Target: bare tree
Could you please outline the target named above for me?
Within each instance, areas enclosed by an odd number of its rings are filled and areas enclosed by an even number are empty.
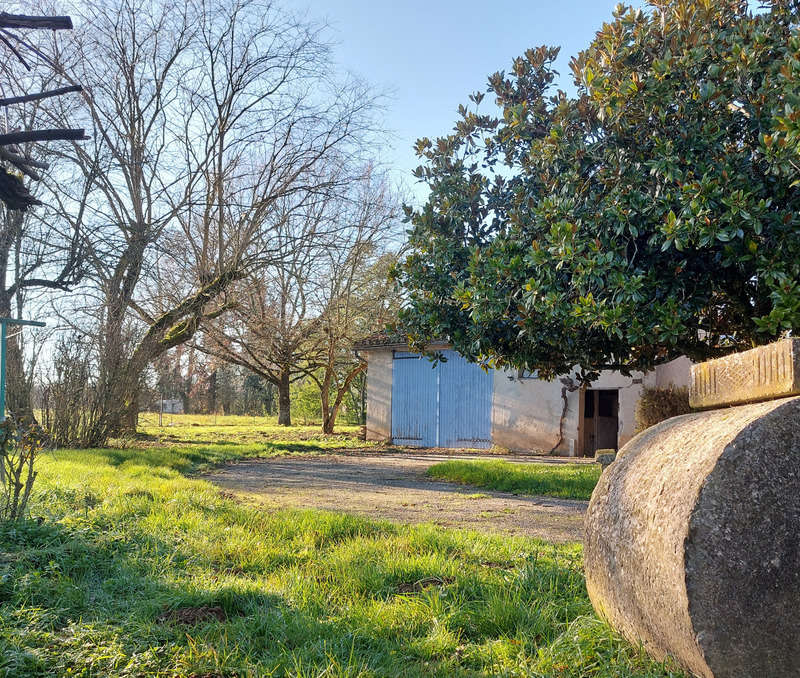
[[[98,419],[93,444],[102,444],[107,436],[122,429],[122,415],[134,407],[141,373],[131,369],[127,333],[131,304],[154,245],[175,215],[176,209],[166,197],[170,191],[181,191],[181,182],[187,181],[187,169],[175,165],[174,138],[168,119],[177,100],[181,81],[191,71],[184,59],[191,41],[190,18],[172,5],[122,0],[110,3],[82,2],[76,9],[78,28],[71,43],[59,52],[59,72],[65,77],[85,81],[86,124],[93,132],[91,144],[74,144],[66,155],[74,164],[74,180],[88,182],[91,191],[81,195],[67,189],[54,191],[61,215],[86,233],[85,245],[93,279],[102,301],[97,313],[99,372],[97,383],[99,401],[108,407]],[[60,176],[60,187],[76,185]]]
[[[273,215],[276,221],[272,229],[271,248],[274,253],[273,265],[258,268],[237,286],[234,293],[236,300],[229,315],[204,323],[204,340],[198,346],[208,354],[249,369],[278,388],[278,424],[291,425],[290,402],[290,385],[306,375],[305,359],[313,349],[309,344],[316,342],[321,324],[318,309],[314,307],[316,279],[312,273],[321,260],[320,253],[333,246],[338,227],[327,220],[331,195],[320,200],[300,207],[290,198],[283,199]]]
[[[385,180],[370,168],[351,183],[346,194],[332,195],[302,210],[287,209],[272,241],[280,253],[273,265],[262,270],[243,284],[231,315],[206,324],[202,350],[246,368],[277,386],[279,398],[279,424],[290,425],[290,385],[305,377],[313,380],[320,389],[324,432],[332,432],[339,409],[354,379],[365,367],[352,351],[353,341],[383,327],[396,307],[393,290],[388,281],[388,266],[392,258],[386,249],[395,243],[397,203]]]
[[[79,218],[92,235],[86,240],[94,278],[103,295],[99,387],[109,408],[98,436],[135,428],[142,374],[150,361],[193,336],[202,322],[226,311],[224,297],[231,287],[281,255],[272,244],[276,205],[288,197],[298,209],[346,181],[346,172],[330,173],[327,168],[335,160],[342,168],[369,126],[371,102],[359,84],[336,85],[324,67],[327,47],[321,42],[318,29],[258,0],[227,0],[213,7],[199,0],[156,2],[148,0],[84,0],[79,6],[82,27],[63,59],[62,73],[74,72],[85,85],[89,122],[94,134],[91,145],[73,145],[71,156],[83,177],[94,187]],[[59,203],[65,216],[72,214],[81,196],[63,195]],[[125,326],[135,317],[135,339],[125,351]]]
[[[347,225],[337,245],[324,251],[322,260],[317,264],[321,279],[317,289],[317,306],[322,310],[316,342],[310,342],[316,351],[306,357],[306,373],[320,388],[323,432],[332,433],[342,404],[354,381],[366,368],[366,363],[352,351],[356,341],[383,328],[395,318],[399,305],[399,297],[389,278],[389,270],[397,255],[390,250],[398,230],[398,201],[383,178],[370,172],[361,183],[355,185],[349,200],[342,202],[335,218]]]

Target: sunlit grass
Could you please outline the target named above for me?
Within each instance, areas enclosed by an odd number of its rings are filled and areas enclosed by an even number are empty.
[[[500,460],[478,460],[474,461],[452,460],[433,465],[427,471],[428,476],[438,479],[494,490],[519,494],[549,496],[561,498],[580,499],[588,500],[600,476],[600,466],[593,464],[571,464],[519,463]]]
[[[275,442],[326,441],[330,447],[336,447],[339,442],[351,445],[365,446],[364,442],[357,440],[362,427],[351,425],[341,424],[337,426],[334,434],[323,434],[320,425],[298,426],[287,427],[278,425],[276,417],[261,417],[230,415],[209,415],[163,414],[160,427],[158,413],[144,412],[139,415],[139,431],[145,442],[156,442],[168,444],[196,444],[225,442],[229,444],[256,443],[267,441]]]
[[[408,527],[329,512],[289,510],[262,511],[225,497],[209,483],[185,475],[230,457],[251,454],[248,445],[193,445],[54,452],[44,455],[31,512],[36,521],[0,528],[0,676],[406,676],[546,676],[644,678],[682,675],[651,661],[608,630],[592,613],[582,578],[580,545],[553,545],[531,539],[503,537],[424,526]],[[199,605],[221,610],[221,617],[184,625],[164,618],[168,612]]]

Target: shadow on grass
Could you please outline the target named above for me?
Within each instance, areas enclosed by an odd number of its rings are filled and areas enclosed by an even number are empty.
[[[72,461],[90,466],[107,464],[116,468],[142,466],[154,469],[169,469],[183,474],[187,474],[239,459],[266,456],[278,453],[279,449],[273,449],[262,443],[244,444],[239,443],[215,442],[210,444],[179,445],[175,443],[169,446],[74,449],[55,450],[48,453],[53,459]]]
[[[523,673],[547,645],[556,641],[565,623],[589,611],[576,556],[520,554],[519,543],[426,528],[410,531],[334,513],[290,511],[271,518],[208,495],[159,495],[155,490],[129,490],[122,505],[113,501],[84,516],[70,514],[60,523],[29,523],[0,527],[0,676],[93,675],[241,676],[246,675],[331,675],[432,676],[485,675],[506,668],[512,673]],[[609,665],[617,666],[631,651],[615,648],[603,639],[601,650],[610,652]],[[218,542],[235,536],[255,539],[229,549],[216,549]],[[665,673],[620,671],[596,676],[637,677],[670,675]],[[557,659],[575,649],[569,639]],[[200,507],[205,518],[188,522]]]
[[[238,670],[254,666],[281,676],[304,664],[322,666],[337,662],[367,666],[370,650],[378,641],[359,631],[358,638],[335,623],[322,622],[287,602],[282,596],[262,591],[244,577],[192,578],[191,565],[197,556],[156,538],[139,536],[135,542],[84,527],[26,522],[0,528],[0,675],[21,676],[84,675],[91,665],[91,674],[114,675],[124,667],[126,675],[217,676],[238,675]],[[185,578],[177,583],[153,570],[158,561],[169,562]]]
[[[219,676],[272,675],[315,676],[374,676],[560,675],[536,671],[537,654],[561,633],[566,621],[583,618],[590,610],[579,568],[553,556],[550,561],[528,557],[542,544],[425,527],[409,528],[374,522],[339,513],[304,511],[263,512],[226,500],[204,483],[178,477],[201,466],[264,453],[338,451],[317,443],[274,443],[240,447],[234,457],[226,446],[54,451],[55,464],[44,467],[44,484],[32,509],[59,521],[0,526],[0,676],[106,675]],[[662,673],[595,673],[619,678],[667,675]],[[617,666],[628,648],[614,651],[609,663]],[[193,616],[179,611],[188,609],[222,612]],[[570,639],[556,659],[574,650]],[[548,546],[555,553],[570,554],[570,548]],[[198,623],[175,623],[188,617]]]

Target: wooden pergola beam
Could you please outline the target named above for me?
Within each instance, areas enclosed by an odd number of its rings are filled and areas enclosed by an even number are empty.
[[[4,98],[0,98],[0,107],[5,107],[11,105],[30,102],[74,92],[81,92],[83,88],[79,85],[72,85],[59,88],[38,93]]]
[[[83,140],[87,139],[84,129],[66,129],[27,130],[4,134],[0,134],[0,146],[32,142],[62,140]]]
[[[0,28],[10,28],[17,29],[21,28],[34,29],[65,30],[69,30],[73,29],[72,19],[68,16],[35,16],[10,14],[5,12],[0,12]]]
[[[0,159],[11,164],[23,173],[35,181],[41,181],[41,175],[37,172],[35,168],[44,169],[48,168],[46,164],[9,151],[7,148],[0,146]]]
[[[10,147],[6,147],[0,146],[0,158],[1,158],[15,165],[24,165],[45,170],[49,168],[48,163],[33,159],[10,150]]]
[[[87,139],[84,129],[61,128],[61,129],[26,130],[0,134],[0,201],[7,209],[26,211],[30,206],[43,204],[32,195],[20,177],[11,172],[3,165],[8,164],[34,181],[42,180],[36,169],[47,169],[47,164],[26,156],[16,145],[25,143],[63,140],[74,141]],[[22,29],[55,30],[70,30],[74,28],[70,16],[39,16],[14,14],[0,11],[0,49],[3,45],[17,57],[26,69],[31,70],[20,50],[12,41],[37,54],[50,64],[49,59],[34,47],[17,36],[15,31]],[[70,85],[38,93],[0,98],[0,110],[6,107],[82,91],[80,85]]]

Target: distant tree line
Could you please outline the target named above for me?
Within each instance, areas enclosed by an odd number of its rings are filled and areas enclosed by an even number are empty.
[[[180,401],[183,412],[189,414],[217,414],[279,417],[279,389],[275,383],[237,364],[221,360],[191,348],[178,347],[175,351],[168,352],[151,366],[148,386],[143,390],[142,408],[154,412],[159,411],[162,401]],[[320,381],[311,376],[293,381],[289,395],[289,406],[295,422],[323,424],[322,396],[320,390]],[[342,396],[341,413],[347,424],[365,424],[365,374],[359,370],[358,376],[350,381],[348,389]],[[360,363],[353,357],[353,363],[356,367]],[[42,396],[37,391],[34,400]]]

